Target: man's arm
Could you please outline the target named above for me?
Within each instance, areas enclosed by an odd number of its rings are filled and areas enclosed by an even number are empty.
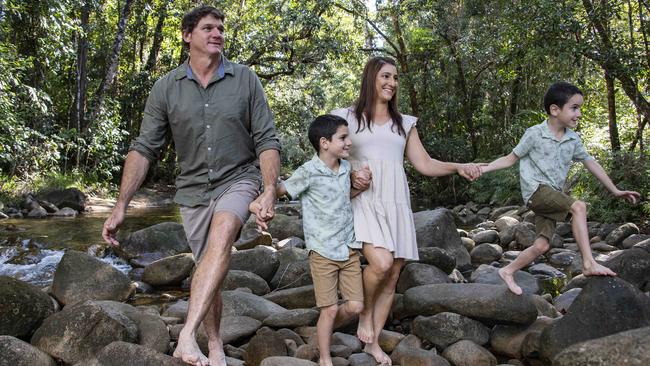
[[[279,151],[274,149],[270,149],[262,152],[259,157],[260,159],[260,165],[264,187],[264,191],[254,202],[259,204],[256,214],[256,219],[258,226],[265,227],[267,222],[273,218],[274,214],[274,208],[276,197],[277,180],[279,175],[280,165],[280,160]]]
[[[151,163],[144,155],[132,149],[128,154],[124,164],[119,196],[112,212],[103,225],[102,235],[105,241],[109,244],[115,246],[120,245],[116,239],[116,235],[120,225],[123,223],[127,208],[130,201],[146,177],[148,171]]]
[[[514,165],[519,159],[516,154],[512,153],[501,157],[491,162],[485,166],[481,166],[482,173],[486,173],[492,171],[508,168]]]
[[[600,164],[594,159],[583,160],[583,164],[615,197],[623,198],[629,202],[633,204],[637,202],[640,198],[640,193],[633,191],[622,191],[617,188]]]

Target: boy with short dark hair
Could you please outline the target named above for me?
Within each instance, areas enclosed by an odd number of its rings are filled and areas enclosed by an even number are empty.
[[[288,195],[301,200],[303,213],[303,224],[306,246],[309,251],[309,259],[317,306],[321,309],[317,327],[317,338],[319,349],[321,366],[331,366],[330,340],[334,327],[363,310],[363,294],[362,275],[358,250],[363,246],[355,240],[352,212],[350,198],[360,192],[351,188],[350,176],[351,166],[344,158],[348,157],[351,144],[347,123],[343,118],[332,115],[323,115],[316,118],[309,127],[308,136],[311,143],[317,152],[315,156],[296,170],[290,178],[278,185],[276,192],[278,196]],[[338,307],[337,287],[347,302]],[[251,212],[257,212],[255,207],[251,204]],[[369,174],[369,171],[361,171],[361,174]]]
[[[521,294],[522,290],[514,281],[514,273],[531,263],[534,259],[548,251],[555,228],[556,221],[564,221],[570,212],[572,216],[571,223],[573,234],[582,255],[583,271],[584,276],[600,275],[615,276],[614,272],[596,262],[591,251],[588,234],[586,204],[563,193],[562,188],[564,184],[572,161],[582,162],[587,169],[616,197],[623,198],[634,204],[640,197],[639,193],[632,191],[622,191],[617,188],[597,161],[586,152],[579,137],[572,129],[575,128],[581,115],[580,109],[583,103],[583,93],[576,86],[566,82],[557,82],[550,86],[544,97],[544,107],[549,119],[541,124],[528,128],[519,143],[510,154],[497,159],[481,168],[483,173],[510,167],[520,160],[520,183],[524,202],[535,213],[536,239],[530,247],[521,252],[516,259],[498,272],[510,290],[516,294]]]

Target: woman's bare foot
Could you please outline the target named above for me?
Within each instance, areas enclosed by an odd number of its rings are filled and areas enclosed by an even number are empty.
[[[199,348],[194,336],[186,334],[181,331],[175,351],[173,353],[173,357],[180,358],[184,362],[191,365],[196,366],[209,366],[210,362],[208,358],[203,355]]]
[[[378,365],[392,365],[392,361],[388,355],[381,349],[377,342],[373,343],[367,343],[364,348],[363,352],[370,354],[374,358]]]
[[[210,362],[210,366],[227,366],[225,355],[223,348],[223,344],[220,338],[219,340],[209,341],[208,344],[209,353],[208,357]]]
[[[362,342],[367,343],[371,343],[374,337],[374,334],[372,321],[372,317],[370,314],[365,316],[362,312],[359,316],[359,320],[357,332],[357,336]]]
[[[510,291],[517,295],[521,295],[523,291],[522,291],[521,287],[517,285],[512,274],[508,273],[502,268],[498,270],[498,274],[506,284]]]
[[[586,276],[616,276],[617,274],[610,269],[602,265],[601,265],[594,261],[594,262],[588,265],[583,264],[583,274]]]

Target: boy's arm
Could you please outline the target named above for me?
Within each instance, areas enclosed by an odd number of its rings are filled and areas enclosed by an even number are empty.
[[[268,222],[258,219],[259,213],[263,206],[256,200],[249,204],[249,211],[256,216],[256,222],[259,230],[268,230]],[[283,182],[279,182],[276,186],[275,191],[275,197],[276,199],[283,196],[287,195],[287,191],[285,186]]]
[[[583,160],[584,165],[615,197],[623,198],[629,202],[633,204],[637,202],[640,198],[640,193],[633,191],[622,191],[617,188],[600,164],[594,159]]]
[[[515,153],[511,152],[510,154],[501,157],[491,162],[485,166],[481,166],[482,173],[486,173],[492,171],[508,168],[514,165],[520,159]]]

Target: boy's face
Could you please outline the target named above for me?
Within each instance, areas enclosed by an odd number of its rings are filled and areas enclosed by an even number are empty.
[[[578,121],[581,116],[581,107],[583,103],[583,96],[579,94],[575,94],[560,108],[556,105],[551,105],[550,110],[552,116],[556,118],[559,123],[563,126],[573,129],[577,126]]]
[[[337,158],[345,158],[349,157],[349,150],[352,143],[349,134],[349,130],[347,126],[342,125],[338,127],[336,132],[329,141],[326,138],[322,137],[320,141],[320,154],[328,154]]]

